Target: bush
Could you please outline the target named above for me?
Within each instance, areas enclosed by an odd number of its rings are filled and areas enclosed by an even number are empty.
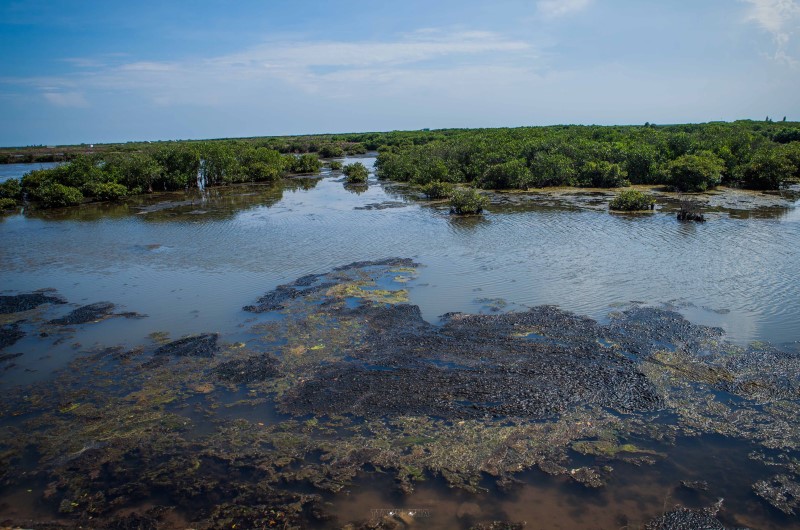
[[[655,199],[650,195],[634,189],[622,190],[611,202],[609,206],[611,210],[624,211],[636,211],[649,210],[654,209]]]
[[[22,189],[19,180],[13,178],[0,183],[0,199],[10,199],[16,201],[22,198]]]
[[[367,149],[362,143],[358,143],[347,146],[346,150],[347,154],[352,155],[364,154],[367,153]]]
[[[368,179],[368,170],[360,161],[355,163],[347,165],[342,169],[348,183],[366,183]]]
[[[344,155],[344,150],[340,146],[333,144],[329,144],[322,147],[319,151],[319,155],[324,158],[340,157]]]
[[[767,190],[777,190],[784,184],[792,180],[795,172],[795,166],[785,154],[776,150],[763,150],[758,152],[748,164],[743,167],[741,173],[743,186],[748,189]]]
[[[682,155],[668,164],[667,169],[669,183],[677,189],[684,192],[705,191],[720,184],[725,166],[724,161],[712,153],[704,152],[697,155]]]
[[[34,191],[31,192],[32,199],[38,202],[40,207],[48,208],[70,206],[79,204],[83,199],[82,193],[76,188],[53,182],[49,182],[39,187]]]
[[[452,184],[439,181],[434,181],[425,185],[421,188],[426,197],[430,199],[442,199],[449,198],[453,192],[454,188]]]
[[[475,214],[481,213],[486,206],[487,208],[489,200],[474,189],[456,189],[451,193],[450,200],[450,209],[451,213],[460,215]]]
[[[581,171],[582,181],[584,184],[602,188],[610,188],[627,186],[631,184],[627,179],[627,173],[619,164],[611,163],[606,161],[590,162],[585,163]]]
[[[116,201],[127,196],[128,194],[128,190],[124,185],[112,182],[90,182],[85,184],[80,188],[84,196],[91,197],[97,200],[106,201]]]
[[[305,174],[310,173],[315,173],[319,172],[321,165],[318,156],[311,154],[305,154],[295,158],[292,168],[292,172]]]
[[[533,176],[527,166],[525,160],[521,159],[516,159],[504,163],[492,165],[486,169],[481,179],[480,184],[481,188],[496,189],[526,189],[533,183]]]
[[[342,162],[338,160],[334,160],[329,163],[331,170],[335,171],[337,170],[341,170],[343,166]]]
[[[0,198],[0,210],[9,210],[17,207],[18,203],[16,199],[11,198],[7,198],[3,197],[5,198]]]

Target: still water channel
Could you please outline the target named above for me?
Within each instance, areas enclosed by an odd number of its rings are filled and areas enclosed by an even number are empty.
[[[90,205],[77,209],[29,212],[0,218],[0,289],[4,295],[52,287],[73,304],[110,301],[122,310],[148,315],[142,319],[114,319],[77,328],[75,340],[85,346],[117,344],[129,347],[146,344],[148,333],[167,331],[173,336],[217,331],[225,342],[242,339],[243,306],[280,284],[356,261],[408,256],[421,265],[418,276],[409,283],[409,303],[418,305],[425,319],[435,324],[447,311],[496,312],[549,304],[604,322],[608,313],[633,301],[676,309],[694,322],[722,327],[728,340],[741,344],[759,341],[786,343],[800,341],[800,216],[796,208],[770,209],[746,216],[721,209],[702,224],[678,223],[670,213],[660,211],[647,215],[610,215],[606,209],[535,201],[522,206],[492,206],[484,216],[458,219],[449,215],[445,205],[419,201],[403,187],[371,179],[368,190],[347,188],[339,175],[323,171],[323,179],[295,179],[278,186],[253,185],[209,190],[203,195],[159,194],[118,205]],[[577,485],[567,486],[540,473],[522,478],[525,486],[511,495],[496,494],[493,509],[515,520],[540,516],[541,528],[620,528],[627,524],[618,513],[651,512],[668,501],[661,486],[713,452],[724,451],[708,476],[722,484],[731,459],[745,449],[712,440],[687,442],[677,456],[645,469],[623,467],[615,483],[602,493],[588,495]],[[396,498],[369,484],[336,501],[338,511],[345,518],[379,505],[431,506],[429,526],[455,525],[459,510],[475,510],[468,495],[439,488],[434,481],[407,498]],[[44,346],[39,337],[25,337],[12,350],[26,352],[0,378],[0,388],[9,393],[20,385],[43,380],[75,356],[74,342]],[[30,167],[1,168],[0,179],[16,176]],[[774,524],[760,507],[752,520],[765,527]],[[739,503],[759,503],[742,493]],[[375,158],[358,158],[370,167]]]

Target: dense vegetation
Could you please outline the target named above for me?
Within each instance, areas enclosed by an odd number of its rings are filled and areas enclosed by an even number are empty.
[[[79,154],[68,163],[54,168],[33,171],[25,175],[20,182],[12,178],[0,187],[0,197],[5,207],[14,206],[25,197],[41,207],[71,206],[86,200],[115,201],[133,194],[179,190],[200,186],[214,186],[245,182],[273,182],[289,174],[319,173],[320,161],[316,154],[282,154],[266,147],[256,147],[244,142],[228,141],[227,142],[181,143],[166,144],[138,152],[85,155]]]
[[[427,142],[410,142],[380,148],[377,165],[379,177],[421,185],[436,182],[467,183],[486,189],[521,189],[552,186],[615,187],[633,184],[664,184],[680,191],[703,191],[722,184],[758,189],[774,189],[800,180],[800,126],[796,123],[738,121],[740,122],[663,126],[564,126],[450,131]]]
[[[0,163],[53,160],[70,161],[57,168],[31,172],[21,180],[0,185],[0,209],[10,208],[27,199],[43,207],[75,204],[89,200],[119,200],[132,194],[185,189],[201,185],[215,186],[244,182],[271,182],[290,174],[318,173],[320,159],[378,151],[378,177],[420,185],[430,198],[446,198],[453,190],[444,184],[460,183],[486,189],[522,189],[551,186],[619,187],[631,184],[664,184],[680,191],[703,191],[721,184],[757,189],[775,189],[800,180],[800,124],[793,122],[739,122],[660,126],[560,126],[528,128],[418,131],[191,141],[0,149]],[[331,169],[338,169],[341,163],[332,160]]]

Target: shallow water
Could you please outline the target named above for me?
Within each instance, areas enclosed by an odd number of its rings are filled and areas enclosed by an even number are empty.
[[[3,182],[9,179],[14,178],[20,179],[27,173],[34,170],[47,169],[60,165],[62,163],[56,162],[42,162],[40,163],[29,163],[7,164],[0,164],[0,182]]]
[[[537,207],[497,209],[480,218],[452,218],[443,206],[415,202],[375,182],[362,194],[347,189],[336,174],[317,182],[302,180],[287,187],[249,186],[210,190],[206,198],[167,194],[120,206],[96,205],[80,209],[7,216],[0,223],[0,275],[4,290],[22,291],[52,286],[73,302],[113,301],[129,310],[151,315],[149,319],[128,323],[113,331],[119,341],[134,341],[155,328],[179,334],[212,330],[226,333],[241,317],[239,310],[261,293],[305,274],[324,272],[344,263],[390,256],[412,257],[424,266],[409,301],[420,306],[425,318],[434,322],[444,312],[481,310],[491,299],[503,299],[503,310],[552,303],[564,309],[602,319],[614,305],[637,301],[673,304],[697,322],[722,326],[733,341],[765,340],[783,342],[800,340],[800,283],[796,279],[796,265],[800,260],[800,221],[792,208],[772,218],[735,219],[723,214],[704,224],[677,223],[672,215],[658,212],[652,215],[622,216],[589,209]],[[171,209],[160,203],[172,200],[187,203]],[[139,207],[149,205],[155,210],[143,214]]]
[[[633,301],[669,305],[695,322],[722,327],[734,342],[768,341],[779,343],[800,341],[800,283],[795,276],[800,257],[800,209],[770,210],[747,216],[724,211],[703,224],[678,223],[670,212],[625,216],[572,204],[493,207],[482,217],[452,218],[444,205],[414,201],[403,186],[379,183],[371,176],[368,190],[347,188],[338,174],[323,173],[323,179],[295,179],[279,186],[257,185],[210,189],[204,195],[164,194],[132,200],[126,205],[90,205],[77,210],[29,212],[0,219],[0,284],[3,294],[53,287],[73,305],[110,300],[121,310],[149,315],[142,319],[117,319],[74,327],[74,332],[46,338],[28,336],[6,351],[26,353],[13,361],[17,366],[0,374],[0,389],[48,377],[49,373],[92,345],[145,345],[152,332],[168,332],[173,339],[191,333],[219,332],[225,342],[253,340],[245,329],[259,319],[241,309],[269,290],[307,274],[325,272],[344,264],[393,256],[410,257],[422,265],[416,278],[409,282],[409,299],[431,323],[449,311],[493,312],[550,304],[603,321],[610,312]],[[748,449],[725,440],[706,438],[680,441],[667,460],[642,468],[623,463],[613,482],[599,493],[537,471],[522,475],[523,487],[508,494],[494,491],[476,496],[447,490],[435,481],[406,498],[393,497],[372,480],[352,488],[349,495],[335,497],[335,511],[343,520],[368,518],[371,509],[430,507],[430,516],[420,526],[445,528],[470,522],[463,514],[479,508],[482,514],[536,522],[535,528],[617,528],[637,525],[664,510],[675,495],[685,506],[707,506],[716,499],[696,499],[674,488],[676,481],[703,478],[720,491],[730,482],[731,500],[751,520],[726,521],[772,529],[796,523],[770,512],[755,497],[742,495],[753,481],[754,463],[739,477],[730,471],[746,457]],[[232,417],[271,422],[273,416],[232,410]],[[41,316],[53,319],[75,307],[66,305],[49,308]],[[370,166],[375,158],[359,158]]]

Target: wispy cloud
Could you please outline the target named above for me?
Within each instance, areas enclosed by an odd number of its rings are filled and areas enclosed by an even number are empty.
[[[555,18],[574,13],[584,10],[591,4],[593,0],[540,0],[537,4],[537,11],[543,16],[547,18]]]
[[[182,61],[143,61],[129,62],[111,61],[104,66],[102,58],[72,58],[67,60],[77,67],[70,75],[54,78],[2,79],[4,83],[16,83],[38,88],[46,101],[58,106],[87,104],[81,93],[106,92],[135,92],[161,105],[181,103],[212,105],[227,98],[232,89],[236,91],[255,89],[277,83],[286,84],[310,93],[322,92],[332,96],[348,95],[360,89],[353,82],[371,86],[388,85],[400,78],[431,67],[441,74],[439,82],[445,82],[448,70],[467,64],[474,66],[503,64],[509,61],[519,61],[527,66],[535,60],[535,52],[528,43],[490,32],[476,31],[449,32],[433,29],[427,29],[403,35],[392,41],[347,42],[339,41],[293,42],[289,41],[269,42],[227,55]]]
[[[47,91],[42,94],[45,100],[54,105],[60,107],[67,107],[84,108],[90,106],[83,93],[79,92],[71,92]]]
[[[755,23],[763,29],[771,34],[776,46],[774,60],[796,66],[799,62],[792,55],[790,46],[792,37],[800,25],[800,3],[796,0],[742,0],[750,5],[746,17],[747,21]]]

